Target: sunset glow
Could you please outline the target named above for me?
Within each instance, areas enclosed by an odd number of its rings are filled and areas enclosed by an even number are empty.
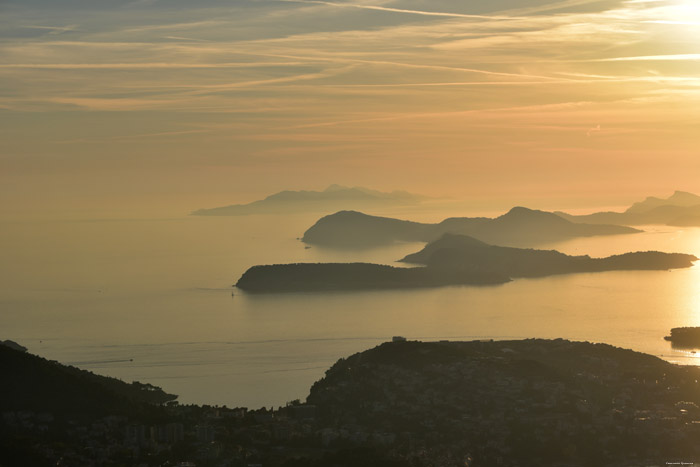
[[[700,465],[700,41],[700,0],[0,0],[0,379],[0,466],[88,465],[326,467],[412,467]]]
[[[206,2],[195,7],[171,8],[159,2],[125,2],[111,13],[96,5],[67,13],[48,4],[39,15],[33,3],[3,2],[0,72],[4,83],[0,104],[3,121],[1,190],[28,209],[92,210],[97,204],[117,208],[134,205],[120,187],[126,181],[132,194],[145,195],[150,206],[162,206],[166,196],[189,209],[237,198],[244,201],[281,188],[321,188],[332,182],[396,188],[415,185],[417,191],[460,197],[495,195],[547,200],[552,192],[573,202],[593,190],[622,204],[638,195],[680,188],[693,191],[700,165],[696,135],[700,111],[697,3],[660,0],[518,4],[510,0],[495,6],[404,1],[382,2]]]

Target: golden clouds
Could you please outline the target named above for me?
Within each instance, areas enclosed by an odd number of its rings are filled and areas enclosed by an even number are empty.
[[[426,165],[436,178],[441,164],[450,169],[439,184],[461,189],[460,167],[476,184],[488,182],[490,174],[516,167],[520,174],[551,172],[554,159],[587,166],[577,176],[594,177],[616,157],[628,162],[635,152],[644,165],[634,170],[658,176],[654,160],[672,154],[685,167],[697,148],[693,134],[700,115],[700,51],[696,47],[694,2],[634,0],[628,1],[501,2],[508,7],[495,12],[480,3],[473,12],[461,2],[330,2],[305,0],[290,2],[237,2],[176,9],[156,4],[116,11],[109,17],[92,12],[48,13],[38,22],[30,9],[14,8],[5,15],[4,39],[0,45],[0,77],[4,84],[0,107],[10,122],[4,151],[31,158],[33,154],[57,153],[72,167],[81,164],[101,141],[108,147],[104,153],[126,160],[124,153],[148,153],[148,159],[183,171],[204,166],[257,167],[261,164],[280,172],[313,167],[321,185],[348,176],[347,183],[360,184],[374,163],[386,169],[393,186],[424,180]],[[100,172],[99,157],[92,166]],[[343,172],[343,165],[358,169]]]

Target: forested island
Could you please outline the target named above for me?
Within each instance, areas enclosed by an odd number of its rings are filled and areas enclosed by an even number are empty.
[[[659,465],[700,461],[699,367],[674,365],[656,357],[603,344],[535,339],[511,341],[425,342],[396,340],[339,360],[312,387],[305,401],[292,401],[284,407],[258,409],[179,405],[169,396],[140,400],[116,394],[129,385],[0,346],[0,368],[3,380],[2,407],[0,421],[0,465],[10,467],[72,465],[157,467],[167,465],[247,467],[254,464],[270,467],[443,467],[462,465],[471,467],[564,465],[569,466],[599,466]],[[68,407],[62,401],[68,388],[87,403]],[[164,394],[156,388],[146,385],[147,391]],[[36,383],[48,386],[37,390]]]
[[[448,218],[437,224],[422,223],[369,215],[354,211],[343,211],[321,218],[303,234],[302,241],[309,244],[338,248],[361,248],[372,247],[400,242],[430,242],[436,240],[446,233],[467,235],[492,244],[515,246],[532,246],[549,242],[567,240],[572,238],[605,235],[618,235],[636,233],[641,231],[630,227],[615,225],[593,225],[571,222],[553,213],[520,207],[515,207],[505,214],[496,218],[477,217],[473,218],[462,217]]]
[[[251,292],[287,292],[339,290],[386,289],[431,287],[451,285],[483,285],[504,283],[516,277],[539,277],[557,274],[622,270],[662,270],[691,267],[698,258],[688,254],[653,252],[636,252],[602,258],[592,258],[588,256],[571,256],[552,250],[540,250],[493,246],[468,236],[445,234],[442,238],[429,244],[422,251],[403,257],[402,262],[420,264],[426,266],[404,268],[364,263],[302,263],[253,266],[245,272],[235,285],[239,289]]]
[[[248,292],[298,292],[309,291],[344,290],[399,289],[471,284],[476,285],[501,284],[510,281],[509,277],[496,272],[485,274],[463,271],[450,271],[440,268],[429,268],[419,267],[405,268],[367,263],[298,263],[294,264],[261,265],[253,266],[244,273],[235,286]]]

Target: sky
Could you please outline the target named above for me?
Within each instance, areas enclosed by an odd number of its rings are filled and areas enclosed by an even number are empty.
[[[628,203],[647,195],[668,196],[675,190],[700,191],[700,2],[681,0],[488,0],[246,0],[140,0],[0,0],[0,216],[51,213],[77,215],[105,211],[127,213],[147,209],[186,213],[197,208],[251,201],[281,189],[321,189],[332,183],[467,199],[524,199],[531,207]]]

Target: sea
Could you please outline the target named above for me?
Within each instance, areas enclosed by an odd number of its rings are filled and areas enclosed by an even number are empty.
[[[337,360],[400,336],[420,341],[546,338],[560,338],[609,344],[648,353],[674,363],[699,365],[700,354],[688,349],[676,349],[663,339],[673,327],[700,325],[700,267],[668,271],[633,271],[571,274],[533,279],[519,279],[497,286],[461,286],[408,290],[250,295],[231,286],[252,265],[297,262],[371,262],[401,266],[395,261],[422,248],[422,243],[405,243],[366,250],[338,250],[306,246],[298,239],[322,214],[296,214],[210,217],[182,215],[165,218],[24,219],[0,221],[0,339],[13,339],[41,357],[120,379],[153,384],[179,396],[179,402],[250,408],[276,407],[307,396],[310,388]],[[642,234],[583,238],[537,246],[570,254],[600,256],[647,250],[700,254],[700,229],[644,225]],[[453,215],[472,215],[464,212],[411,211],[403,208],[375,213],[414,220],[435,221]]]

